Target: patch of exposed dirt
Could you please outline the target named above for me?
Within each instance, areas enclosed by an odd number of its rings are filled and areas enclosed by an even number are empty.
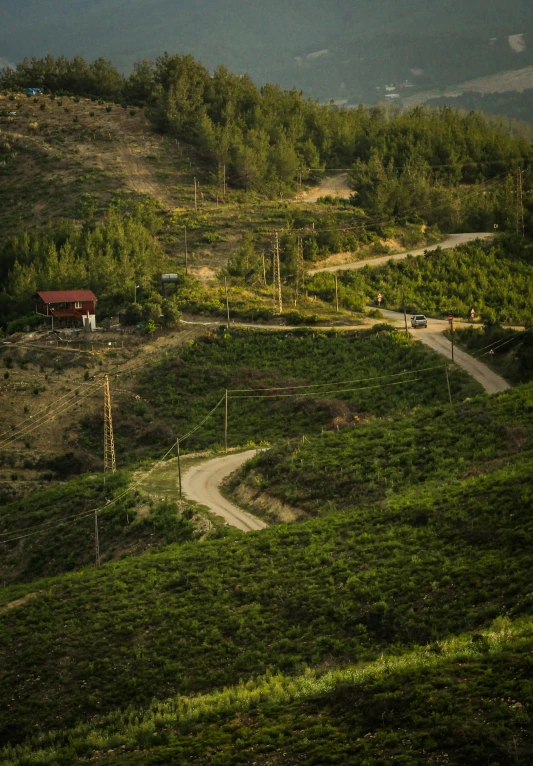
[[[39,595],[38,591],[33,593],[29,593],[24,596],[20,598],[7,603],[0,607],[0,615],[25,604],[30,600],[38,596]]]
[[[232,497],[239,506],[249,510],[261,518],[271,523],[286,523],[300,520],[306,518],[306,513],[302,510],[288,505],[267,493],[254,491],[252,488],[245,484],[240,484],[236,490],[232,493]]]

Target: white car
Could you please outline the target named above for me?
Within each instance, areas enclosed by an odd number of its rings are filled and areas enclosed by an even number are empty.
[[[423,315],[415,315],[411,317],[411,324],[413,328],[424,327],[422,328],[427,328],[427,318]]]

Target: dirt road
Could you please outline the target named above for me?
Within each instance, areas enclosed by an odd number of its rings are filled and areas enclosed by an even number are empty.
[[[454,362],[468,373],[481,384],[487,393],[492,394],[507,390],[511,387],[503,378],[495,373],[486,365],[477,359],[460,350],[455,345],[454,352]],[[444,330],[448,328],[449,324],[447,320],[428,319],[428,329],[415,329],[409,327],[409,333],[447,359],[452,359],[452,344],[443,334]],[[386,319],[395,321],[398,326],[405,327],[405,322],[403,313],[381,309]],[[456,322],[460,326],[466,323]],[[408,323],[410,318],[408,315]]]
[[[486,232],[479,232],[477,233],[455,234],[450,235],[446,240],[440,243],[413,250],[405,251],[405,252],[352,262],[340,265],[316,269],[308,272],[310,275],[321,272],[333,272],[347,270],[360,269],[366,266],[377,266],[382,265],[390,260],[398,261],[404,259],[409,256],[418,256],[422,255],[426,252],[432,252],[439,248],[444,249],[453,249],[459,245],[468,243],[477,239],[484,240],[488,240],[494,237],[494,233]]]
[[[192,467],[183,477],[182,488],[185,495],[188,499],[206,506],[215,514],[224,518],[228,524],[246,532],[266,528],[266,523],[239,508],[223,497],[218,488],[225,478],[235,471],[256,454],[257,450],[249,450],[245,452],[233,454],[207,461]]]

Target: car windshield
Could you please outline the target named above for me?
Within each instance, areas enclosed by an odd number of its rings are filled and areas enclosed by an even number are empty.
[[[421,315],[417,315],[415,318],[415,319],[420,320],[425,320],[425,316]]]

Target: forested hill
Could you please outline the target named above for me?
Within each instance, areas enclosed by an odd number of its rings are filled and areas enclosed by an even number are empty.
[[[376,98],[375,87],[411,79],[419,87],[440,86],[533,63],[526,38],[533,28],[533,10],[528,0],[495,0],[491,4],[478,0],[429,3],[425,0],[333,0],[327,4],[314,0],[255,0],[182,0],[178,7],[170,0],[105,0],[80,5],[75,14],[67,0],[27,1],[4,0],[0,14],[0,57],[17,62],[26,55],[63,54],[101,55],[112,59],[121,70],[130,70],[136,58],[155,58],[161,50],[194,54],[212,71],[220,62],[240,73],[248,73],[258,82],[274,81],[286,86],[297,86],[321,98],[346,98],[352,102]],[[525,50],[515,51],[509,42],[509,36],[526,34]]]

